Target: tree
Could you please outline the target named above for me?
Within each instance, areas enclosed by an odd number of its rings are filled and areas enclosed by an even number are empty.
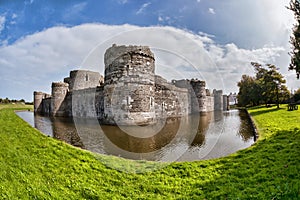
[[[6,97],[3,101],[4,104],[10,103],[10,100]]]
[[[291,53],[290,51],[291,58],[291,62],[289,68],[291,70],[295,70],[297,75],[298,80],[299,79],[300,73],[300,4],[299,0],[292,0],[290,1],[290,5],[288,8],[294,12],[294,17],[296,21],[296,23],[294,26],[293,30],[293,34],[290,38],[290,43],[293,45]]]
[[[294,93],[293,97],[295,102],[299,101],[300,99],[300,88],[298,88]]]
[[[244,106],[249,104],[253,105],[257,105],[262,102],[263,102],[267,105],[275,102],[279,109],[279,103],[289,98],[289,92],[286,86],[284,85],[286,81],[283,76],[279,72],[275,65],[267,64],[265,67],[258,63],[253,62],[251,63],[254,68],[256,72],[255,78],[247,75],[243,75],[241,80],[238,84],[239,88],[238,101],[239,99],[239,105]]]
[[[259,104],[260,96],[259,97],[260,91],[260,86],[258,85],[256,80],[255,77],[253,77],[246,75],[242,75],[242,78],[240,82],[238,82],[239,92],[237,97],[238,99],[238,104],[241,106],[245,106],[250,105],[252,106],[257,105]]]

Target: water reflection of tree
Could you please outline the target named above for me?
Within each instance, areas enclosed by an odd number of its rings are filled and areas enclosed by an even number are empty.
[[[240,111],[239,114],[241,121],[240,126],[238,131],[238,135],[242,138],[242,140],[246,142],[254,137],[254,131],[251,125],[249,117],[245,111]]]

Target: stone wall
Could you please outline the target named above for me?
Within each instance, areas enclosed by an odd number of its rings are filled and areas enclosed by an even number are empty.
[[[175,117],[184,116],[189,114],[190,106],[190,101],[189,90],[185,88],[179,88],[174,85],[170,83],[164,82],[158,82],[155,86],[155,95],[154,99],[155,103],[155,109],[156,117],[158,118],[162,118]]]
[[[214,97],[212,96],[206,96],[206,110],[207,112],[211,112],[215,110],[214,105]]]
[[[177,87],[181,88],[185,88],[188,90],[189,94],[189,113],[196,113],[207,112],[207,107],[206,98],[207,96],[205,87],[205,83],[206,82],[195,79],[190,80],[186,79],[181,79],[183,80],[173,80],[172,83]]]
[[[42,104],[41,113],[44,113],[45,115],[49,115],[51,111],[51,99],[50,97],[48,98],[43,99]]]
[[[69,99],[68,104],[72,103],[71,110],[72,114],[74,117],[83,118],[98,118],[100,119],[104,118],[103,106],[103,87],[99,87],[95,88],[91,88],[73,91],[71,95],[71,103]]]

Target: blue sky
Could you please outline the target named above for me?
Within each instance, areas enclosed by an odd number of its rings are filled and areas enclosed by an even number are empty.
[[[162,1],[156,0],[147,1],[137,0],[104,0],[100,1],[92,0],[83,1],[69,0],[62,1],[56,0],[38,0],[18,1],[0,0],[0,76],[1,80],[0,91],[0,97],[32,100],[32,91],[39,90],[50,92],[51,81],[60,81],[63,77],[68,76],[68,71],[80,67],[96,70],[103,74],[103,60],[99,52],[103,52],[109,44],[104,45],[105,41],[127,44],[139,41],[153,47],[157,58],[157,72],[169,79],[176,78],[184,78],[179,76],[185,73],[188,78],[194,76],[205,80],[210,89],[219,88],[227,92],[237,92],[238,89],[236,85],[243,73],[253,74],[250,64],[251,61],[258,61],[264,63],[275,63],[288,80],[289,89],[295,89],[299,86],[293,72],[287,71],[289,63],[289,39],[293,22],[293,13],[287,9],[288,0],[169,0]],[[197,73],[189,69],[189,64],[178,58],[189,58],[193,64],[197,65]],[[164,54],[162,49],[169,51],[169,55]],[[174,75],[170,75],[171,68]],[[193,60],[193,56],[198,58]]]

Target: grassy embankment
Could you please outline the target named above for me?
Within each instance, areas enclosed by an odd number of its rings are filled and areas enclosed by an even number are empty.
[[[70,146],[64,143],[45,136],[15,115],[13,111],[19,105],[13,107],[0,105],[0,199],[123,199],[127,198],[168,199],[176,198],[185,199],[298,199],[300,195],[300,110],[289,112],[285,109],[265,108],[250,109],[249,111],[254,118],[259,130],[260,137],[256,144],[251,147],[224,158],[206,161],[174,163],[156,171],[141,174],[121,172],[107,167],[103,162],[107,162],[134,170],[133,165],[139,165],[146,168],[154,163],[135,162],[108,156],[96,155]]]

